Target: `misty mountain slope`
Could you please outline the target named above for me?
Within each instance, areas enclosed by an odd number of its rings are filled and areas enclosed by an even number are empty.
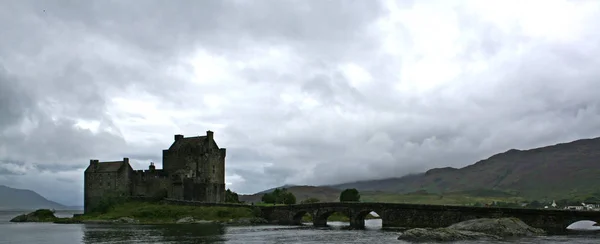
[[[420,180],[424,172],[419,174],[412,174],[397,178],[393,178],[352,182],[333,185],[328,185],[323,187],[330,187],[343,190],[344,189],[355,188],[361,191],[373,191],[396,192],[400,192],[396,189],[408,189],[412,186],[412,182]],[[411,192],[410,191],[405,192]]]
[[[24,210],[44,208],[55,209],[67,209],[68,207],[58,203],[49,200],[43,197],[37,193],[31,190],[19,189],[11,188],[6,186],[0,185],[0,209],[15,209]]]
[[[536,198],[548,197],[563,198],[600,191],[600,138],[586,139],[528,150],[520,150],[512,149],[506,152],[497,154],[491,157],[460,169],[450,168],[431,169],[423,174],[412,175],[394,179],[358,182],[335,185],[330,186],[340,189],[345,188],[356,188],[363,191],[371,191],[376,190],[403,193],[425,190],[431,193],[471,191],[486,189],[510,192],[522,196]]]
[[[295,195],[298,203],[303,200],[310,198],[316,198],[322,201],[327,202],[332,202],[339,201],[339,195],[341,192],[341,190],[335,188],[329,187],[303,186],[296,186],[286,185],[278,188],[286,188],[290,192]],[[266,193],[271,192],[275,190],[275,188],[264,191],[250,195],[239,195],[239,200],[247,202],[260,202],[262,197]]]
[[[270,193],[273,192],[275,189],[280,188],[289,188],[294,187],[299,185],[295,185],[287,184],[279,187],[276,187],[261,191],[262,192],[255,193],[258,194]]]

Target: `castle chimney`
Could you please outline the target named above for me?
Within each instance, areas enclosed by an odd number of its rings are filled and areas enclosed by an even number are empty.
[[[206,132],[207,137],[209,141],[213,141],[214,140],[213,136],[213,132],[209,130]]]
[[[98,166],[99,160],[97,160],[91,159],[90,162],[90,167],[91,165],[93,169],[96,169]]]
[[[149,169],[151,172],[155,170],[155,166],[153,162],[151,162],[149,168]]]
[[[176,134],[175,136],[174,134],[174,140],[177,141],[184,138],[184,136],[180,134]]]
[[[123,158],[123,162],[128,164],[129,162],[129,158]]]

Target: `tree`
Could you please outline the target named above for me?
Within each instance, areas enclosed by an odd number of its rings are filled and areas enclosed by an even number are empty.
[[[295,204],[296,202],[296,198],[292,193],[287,191],[288,190],[284,188],[282,189],[276,188],[273,192],[264,194],[261,200],[265,203],[282,204]]]
[[[357,189],[354,188],[350,189],[346,189],[340,193],[340,202],[358,202],[360,199],[360,195]]]
[[[234,192],[229,189],[227,189],[225,193],[225,202],[230,203],[240,203],[238,194]]]
[[[281,194],[280,199],[282,204],[294,204],[296,203],[296,199],[295,194],[294,196],[291,192],[287,192],[287,190],[285,193]]]
[[[261,201],[265,203],[274,204],[276,200],[274,195],[271,193],[266,193],[262,196]]]

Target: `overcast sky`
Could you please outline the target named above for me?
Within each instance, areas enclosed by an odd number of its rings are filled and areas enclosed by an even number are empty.
[[[161,168],[161,153],[173,142],[173,134],[196,136],[213,129],[218,145],[227,148],[226,179],[229,188],[240,193],[252,193],[283,184],[326,184],[400,176],[437,167],[461,167],[512,148],[525,149],[600,135],[600,31],[600,1],[523,1],[449,1],[302,0],[202,1],[50,1],[0,1],[0,184],[34,190],[49,198],[69,205],[82,205],[83,171],[91,158],[108,161],[129,157],[136,169],[146,169],[152,160]]]

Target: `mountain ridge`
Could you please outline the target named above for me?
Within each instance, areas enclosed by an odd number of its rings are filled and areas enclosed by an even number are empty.
[[[47,199],[36,192],[32,190],[26,189],[18,189],[3,185],[0,185],[0,209],[5,210],[28,210],[44,208],[50,209],[63,210],[69,210],[78,209],[78,207],[71,206],[67,206]]]
[[[565,197],[578,194],[586,194],[600,191],[600,183],[594,183],[600,172],[600,137],[588,139],[582,139],[525,150],[511,149],[491,156],[461,168],[455,168],[447,167],[430,169],[423,173],[388,179],[337,184],[328,186],[338,188],[355,188],[365,191],[371,191],[375,190],[398,193],[406,193],[424,190],[430,193],[469,191],[480,189],[499,190],[529,197]]]
[[[466,193],[473,192],[490,191],[534,199],[545,198],[566,198],[600,192],[600,182],[596,181],[600,173],[600,137],[595,138],[581,139],[524,150],[510,149],[504,152],[498,153],[469,165],[459,168],[447,167],[433,168],[421,173],[410,174],[405,176],[374,180],[367,180],[318,186],[339,189],[354,188],[364,192],[384,192],[402,194],[417,192],[425,192],[433,194],[440,194],[461,192]]]

